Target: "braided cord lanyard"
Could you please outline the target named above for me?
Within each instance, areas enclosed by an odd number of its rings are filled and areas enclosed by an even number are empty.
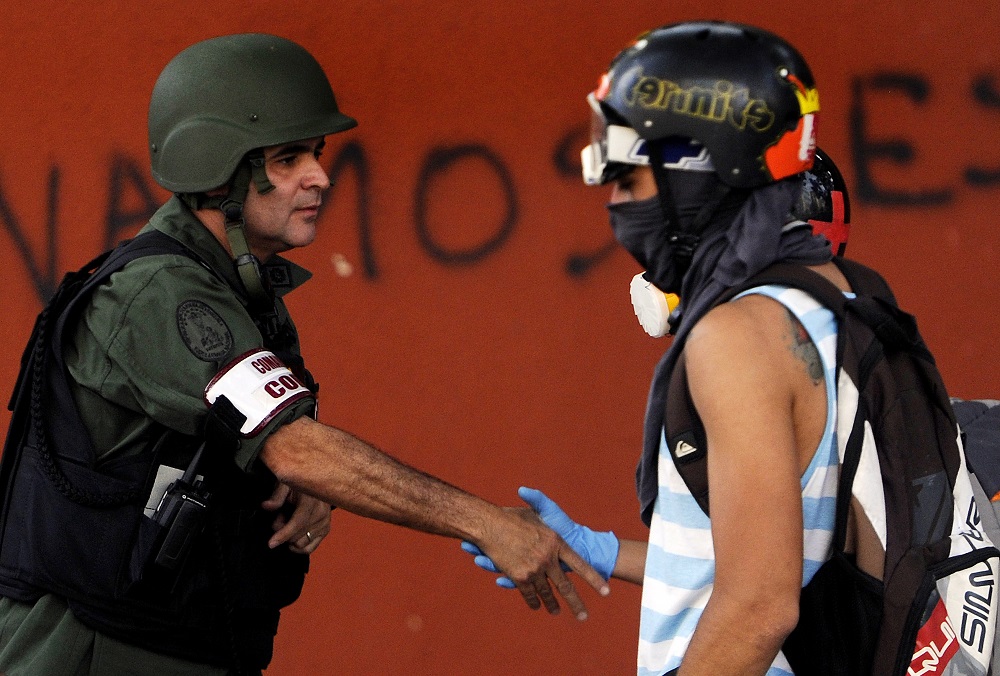
[[[74,485],[64,472],[50,449],[49,439],[44,418],[46,408],[45,383],[46,368],[48,364],[48,345],[51,311],[55,303],[50,303],[44,308],[39,317],[37,335],[33,348],[33,367],[31,375],[30,420],[36,440],[37,448],[45,473],[59,493],[74,503],[88,507],[118,507],[134,501],[139,497],[140,489],[103,493],[83,490]],[[54,346],[58,349],[62,346]]]

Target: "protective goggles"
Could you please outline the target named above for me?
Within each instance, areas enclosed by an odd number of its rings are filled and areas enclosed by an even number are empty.
[[[593,91],[586,97],[592,111],[591,134],[591,143],[581,151],[581,159],[583,179],[587,185],[597,185],[604,184],[623,174],[630,166],[649,165],[649,158],[645,146],[645,141],[631,127],[609,124]]]
[[[610,124],[593,91],[586,97],[592,111],[591,143],[581,151],[581,163],[584,182],[588,185],[605,184],[621,176],[632,167],[650,165],[650,159],[646,141],[632,127]],[[690,171],[715,172],[715,168],[705,147],[693,139],[680,137],[669,137],[658,141],[658,147],[662,153],[662,168]]]

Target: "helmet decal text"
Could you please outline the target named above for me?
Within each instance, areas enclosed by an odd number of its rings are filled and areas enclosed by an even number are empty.
[[[711,88],[695,86],[684,88],[673,82],[653,76],[643,75],[639,68],[636,80],[624,101],[625,105],[645,109],[668,110],[676,114],[688,116],[709,122],[723,124],[727,123],[739,131],[751,130],[758,133],[768,131],[777,118],[764,99],[753,98],[747,88],[739,87],[726,80],[717,80]]]

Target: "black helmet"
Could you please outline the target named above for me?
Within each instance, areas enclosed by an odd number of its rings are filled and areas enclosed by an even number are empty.
[[[355,126],[356,121],[340,112],[326,75],[314,57],[301,46],[285,38],[264,34],[234,34],[201,41],[185,49],[170,61],[159,76],[152,93],[149,110],[149,140],[153,178],[163,187],[175,193],[198,193],[216,188],[229,181],[242,159],[252,150],[339,132]]]
[[[664,143],[693,140],[703,146],[715,172],[725,184],[735,188],[754,188],[797,174],[813,166],[818,95],[811,72],[801,55],[783,39],[756,27],[727,22],[699,21],[669,25],[646,33],[614,59],[596,91],[588,97],[595,112],[594,142],[583,152],[584,180],[590,184],[606,183],[620,173],[621,165],[648,164],[651,145],[658,156]]]
[[[843,256],[845,252],[850,230],[850,206],[846,184],[840,172],[829,155],[817,147],[813,167],[802,174],[803,186],[797,202],[793,207],[793,217],[811,224],[814,234],[821,235],[827,238],[835,255]]]

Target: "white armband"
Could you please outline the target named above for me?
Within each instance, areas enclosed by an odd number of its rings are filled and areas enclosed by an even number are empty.
[[[286,365],[270,351],[257,349],[240,356],[223,368],[212,380],[205,389],[205,401],[210,407],[220,395],[224,395],[246,419],[239,431],[245,437],[252,437],[259,433],[276,415],[301,399],[312,396],[312,392],[300,382]]]

